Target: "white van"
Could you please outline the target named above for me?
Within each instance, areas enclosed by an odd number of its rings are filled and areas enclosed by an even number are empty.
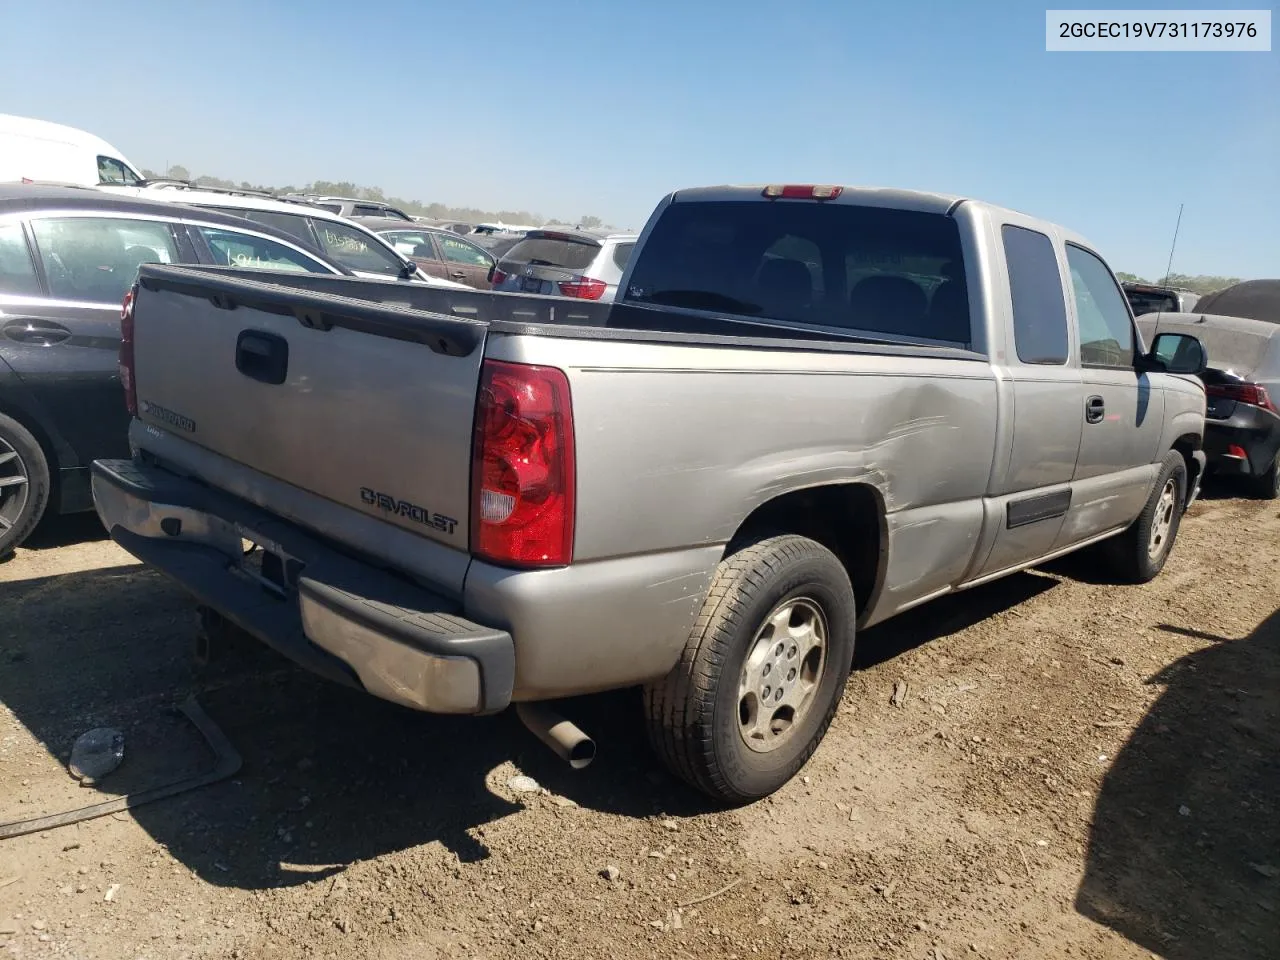
[[[83,185],[114,184],[134,185],[144,179],[137,169],[111,144],[82,130],[50,122],[0,113],[0,183],[27,180]]]

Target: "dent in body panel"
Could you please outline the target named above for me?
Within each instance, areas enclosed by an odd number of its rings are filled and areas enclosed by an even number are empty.
[[[515,700],[553,698],[629,686],[665,675],[678,660],[707,594],[723,548],[712,546],[643,555],[538,571],[514,571],[476,561],[471,564],[464,588],[464,607],[467,617],[512,632],[516,653]]]
[[[1073,482],[1073,503],[1064,520],[1054,548],[1065,547],[1109,530],[1118,529],[1128,526],[1142,510],[1160,468],[1160,464],[1147,464],[1125,470],[1079,479]]]
[[[874,606],[865,619],[866,626],[879,622],[921,600],[959,583],[968,568],[979,543],[983,524],[983,502],[980,497],[968,500],[890,513],[887,518],[888,558],[883,584]]]

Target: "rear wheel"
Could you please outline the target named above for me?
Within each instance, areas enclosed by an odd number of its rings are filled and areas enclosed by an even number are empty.
[[[1112,566],[1118,577],[1129,583],[1145,583],[1155,578],[1163,568],[1177,535],[1186,498],[1187,470],[1185,461],[1180,453],[1172,451],[1167,454],[1147,502],[1137,520],[1123,533],[1109,541],[1107,545]]]
[[[1268,470],[1261,475],[1250,478],[1250,488],[1255,497],[1266,500],[1274,500],[1280,497],[1280,450],[1273,459]]]
[[[821,742],[839,702],[852,661],[856,613],[853,591],[843,564],[827,549],[814,541],[793,534],[760,539],[729,555],[719,565],[708,596],[679,663],[666,677],[646,686],[645,702],[650,738],[657,753],[676,774],[715,799],[730,803],[745,803],[772,793],[794,776]]]
[[[37,441],[27,429],[15,420],[0,414],[0,557],[7,556],[23,542],[39,522],[45,510],[49,497],[49,468],[43,452]]]

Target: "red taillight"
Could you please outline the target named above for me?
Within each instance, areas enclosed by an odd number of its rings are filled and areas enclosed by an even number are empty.
[[[1246,383],[1208,384],[1205,388],[1206,396],[1217,397],[1259,407],[1275,413],[1280,413],[1271,399],[1267,390],[1260,384]]]
[[[1244,460],[1248,459],[1247,453],[1243,447],[1235,444],[1228,445],[1227,455],[1236,458]]]
[[[495,286],[499,285],[507,279],[507,274],[494,268],[491,278],[491,283]]]
[[[526,567],[563,566],[572,559],[575,505],[575,471],[572,408],[567,376],[557,368],[486,360],[482,368],[474,435],[471,520],[471,550],[477,556],[499,564]]]
[[[137,416],[138,410],[136,387],[134,372],[134,303],[138,287],[134,285],[126,294],[123,300],[121,311],[121,338],[118,356],[119,377],[125,393],[126,407],[131,416]]]
[[[595,300],[600,300],[608,286],[604,281],[583,277],[570,281],[562,281],[557,284],[561,295],[567,297]]]
[[[844,189],[840,186],[828,185],[770,185],[763,188],[762,195],[767,198],[808,199],[824,200],[838,198]]]

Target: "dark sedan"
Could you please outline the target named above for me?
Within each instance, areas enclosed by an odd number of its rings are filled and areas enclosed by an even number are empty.
[[[1149,343],[1157,333],[1190,333],[1201,340],[1207,352],[1210,366],[1202,376],[1206,393],[1206,414],[1204,444],[1208,471],[1242,479],[1260,498],[1277,499],[1280,494],[1280,324],[1246,317],[1197,313],[1149,314],[1138,319],[1138,324]]]
[[[96,190],[26,184],[0,184],[0,558],[9,554],[27,537],[46,512],[67,513],[92,509],[88,468],[94,459],[129,456],[128,417],[118,373],[121,304],[142,262],[186,263],[348,275],[345,269],[302,247],[287,233],[238,217],[173,204],[125,198]]]

